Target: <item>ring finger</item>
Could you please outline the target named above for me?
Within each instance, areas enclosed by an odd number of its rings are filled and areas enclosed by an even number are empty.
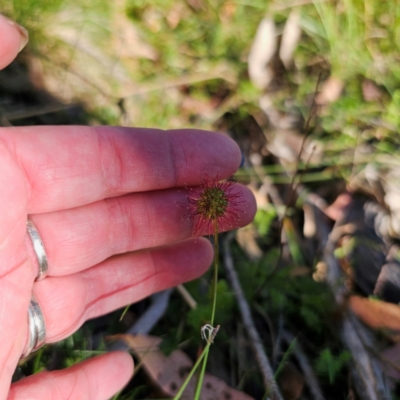
[[[38,214],[31,217],[39,231],[46,249],[49,267],[48,274],[52,276],[62,276],[78,272],[91,267],[116,254],[170,244],[190,237],[193,233],[193,220],[184,217],[188,212],[185,206],[187,202],[185,190],[171,189],[167,190],[132,194],[120,197],[108,199],[73,209],[43,214]],[[244,205],[240,220],[236,221],[239,227],[249,223],[253,216],[255,208],[254,202],[251,192],[245,187],[236,184],[233,192],[241,192]],[[221,230],[233,227],[221,226]],[[33,263],[36,257],[32,257]]]
[[[212,261],[212,248],[209,242],[203,238],[191,239],[166,247],[135,252],[113,257],[91,268],[72,275],[61,277],[49,277],[42,281],[35,283],[34,291],[43,312],[47,328],[46,342],[49,343],[61,340],[76,331],[86,320],[102,315],[139,300],[153,293],[195,278],[203,274]]]

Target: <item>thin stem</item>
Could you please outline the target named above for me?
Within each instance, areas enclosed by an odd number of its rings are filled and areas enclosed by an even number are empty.
[[[217,295],[218,273],[219,248],[218,239],[218,221],[214,219],[214,271],[213,294],[213,299],[211,319],[211,325],[215,324],[214,323],[216,308]],[[209,351],[208,350],[204,358],[201,371],[198,382],[194,399],[199,400],[200,398],[205,372],[208,356]],[[207,343],[210,344],[211,342]]]
[[[204,359],[202,365],[201,371],[199,377],[199,379],[197,385],[194,399],[197,400],[199,400],[201,395],[201,392],[205,374],[205,371],[208,359],[209,350],[209,346],[211,343],[212,342],[208,342],[207,346],[207,350],[205,353]]]
[[[192,377],[194,373],[197,369],[206,354],[208,355],[209,348],[212,342],[208,342],[202,353],[196,362],[177,394],[175,395],[174,400],[179,400],[187,386]]]
[[[214,276],[213,297],[213,301],[211,319],[211,325],[215,324],[214,323],[216,307],[217,295],[218,273],[219,250],[218,247],[219,247],[218,238],[218,221],[214,219]]]

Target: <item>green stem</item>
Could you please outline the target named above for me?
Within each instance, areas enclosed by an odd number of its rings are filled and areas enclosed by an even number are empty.
[[[211,318],[211,325],[213,325],[215,316],[217,298],[217,294],[218,272],[219,251],[218,244],[218,223],[216,219],[214,222],[214,276],[213,297],[212,313]]]
[[[218,272],[219,251],[218,236],[218,221],[214,219],[214,269],[213,292],[213,299],[211,319],[211,324],[213,327],[215,317],[217,297]],[[194,399],[199,400],[200,398],[205,372],[208,356],[209,351],[207,350],[206,354],[203,361],[202,368],[200,373],[195,395]]]
[[[179,400],[187,386],[193,375],[196,370],[200,364],[206,354],[208,355],[209,348],[212,342],[208,342],[202,353],[196,362],[177,394],[175,395],[174,400]]]
[[[199,378],[196,389],[194,400],[200,400],[201,392],[204,378],[205,374],[205,371],[207,363],[209,351],[209,346],[211,343],[212,342],[208,342],[208,348],[203,361],[201,371],[199,377]]]

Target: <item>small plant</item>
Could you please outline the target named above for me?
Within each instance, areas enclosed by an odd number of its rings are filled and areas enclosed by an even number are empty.
[[[245,202],[240,200],[242,193],[241,191],[236,191],[234,183],[230,181],[220,181],[218,175],[213,178],[206,176],[201,183],[200,188],[191,188],[187,187],[188,213],[186,217],[196,221],[194,231],[195,235],[213,235],[214,243],[214,265],[213,298],[212,311],[210,320],[210,324],[204,325],[201,329],[201,337],[207,341],[207,344],[188,376],[181,388],[174,399],[179,399],[197,368],[202,361],[202,367],[197,386],[195,395],[195,399],[199,399],[200,397],[208,356],[210,346],[213,342],[220,326],[213,327],[215,316],[217,298],[218,278],[218,262],[219,258],[218,237],[219,230],[235,227],[240,219],[242,211],[239,207]]]
[[[330,384],[333,384],[338,374],[342,369],[346,365],[350,359],[350,355],[347,351],[341,352],[338,356],[334,356],[328,347],[321,352],[319,357],[316,363],[316,369],[319,374],[323,376],[327,376],[329,380]]]

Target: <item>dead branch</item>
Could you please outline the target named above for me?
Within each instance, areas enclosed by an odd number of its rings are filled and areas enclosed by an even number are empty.
[[[282,396],[275,380],[273,371],[267,356],[263,348],[262,341],[255,327],[251,313],[250,307],[245,297],[236,272],[230,248],[230,244],[235,234],[233,233],[228,234],[224,243],[224,263],[227,273],[228,279],[232,287],[238,303],[241,316],[250,339],[251,345],[253,349],[264,383],[266,390],[271,394],[267,397],[272,400],[283,400]]]

